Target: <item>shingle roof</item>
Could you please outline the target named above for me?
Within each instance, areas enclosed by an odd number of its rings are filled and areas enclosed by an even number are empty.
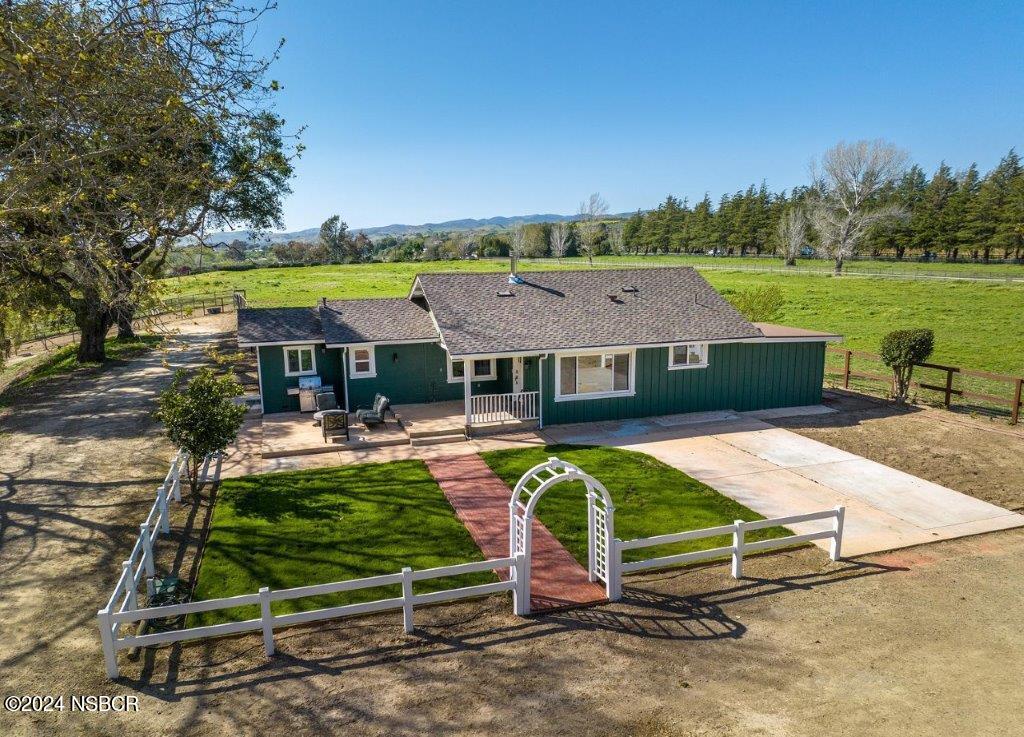
[[[397,341],[436,340],[439,336],[426,308],[410,300],[402,298],[337,300],[328,302],[326,307],[321,307],[321,319],[327,345]]]
[[[605,269],[522,273],[525,284],[509,285],[505,274],[420,274],[417,280],[439,326],[446,346],[453,356],[628,345],[643,345],[679,342],[761,337],[761,332],[723,298],[691,267],[640,269]],[[635,287],[637,292],[624,291],[624,287]],[[499,296],[499,292],[511,292],[513,296]]]
[[[238,341],[240,346],[288,342],[295,343],[323,341],[323,333],[318,308],[293,307],[289,308],[262,308],[240,309],[237,315],[238,331]]]

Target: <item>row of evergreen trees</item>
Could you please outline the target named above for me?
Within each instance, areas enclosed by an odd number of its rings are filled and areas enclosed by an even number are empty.
[[[870,235],[861,253],[875,257],[969,259],[1024,259],[1024,167],[1013,149],[983,178],[974,164],[964,171],[954,172],[944,162],[930,178],[919,166],[912,166],[897,184],[881,195],[879,203],[897,203],[906,216],[879,224]],[[808,186],[774,194],[764,184],[722,197],[716,207],[707,195],[693,206],[670,195],[653,211],[635,213],[624,225],[622,241],[625,252],[635,254],[665,253],[768,254],[780,252],[776,234],[778,221],[789,208],[801,207],[813,192]],[[816,247],[812,232],[808,248]]]

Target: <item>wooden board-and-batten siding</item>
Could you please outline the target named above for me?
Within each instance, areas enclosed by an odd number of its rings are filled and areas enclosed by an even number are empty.
[[[825,342],[775,343],[730,343],[709,345],[709,363],[707,367],[672,370],[668,369],[668,348],[642,348],[636,350],[635,395],[575,401],[554,401],[556,356],[550,354],[544,366],[543,415],[545,425],[611,420],[717,410],[746,411],[779,407],[820,404],[822,394]]]
[[[394,405],[464,399],[463,382],[449,383],[447,379],[446,353],[437,343],[375,345],[376,377],[348,378],[349,408],[369,407],[376,393],[386,394]],[[298,395],[288,395],[287,390],[298,386],[299,377],[285,375],[283,346],[262,346],[258,349],[262,385],[264,413],[299,411]],[[316,349],[316,370],[323,384],[333,386],[340,404],[344,402],[342,359],[343,350],[317,345]],[[511,358],[497,363],[497,380],[473,382],[473,394],[511,392]]]

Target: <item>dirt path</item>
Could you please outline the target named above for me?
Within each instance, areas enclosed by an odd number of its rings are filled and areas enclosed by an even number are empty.
[[[112,691],[96,667],[97,637],[95,614],[113,583],[153,499],[153,491],[165,473],[172,449],[160,434],[151,414],[156,393],[169,383],[174,368],[202,360],[202,346],[223,336],[234,316],[178,322],[179,335],[169,338],[166,351],[155,351],[128,362],[43,383],[26,392],[0,416],[0,603],[3,625],[0,641],[0,692],[4,694],[104,694]],[[32,732],[32,719],[0,712],[0,733],[8,733],[5,724]],[[181,507],[174,510],[179,528],[187,522]],[[180,533],[161,550],[172,553]]]

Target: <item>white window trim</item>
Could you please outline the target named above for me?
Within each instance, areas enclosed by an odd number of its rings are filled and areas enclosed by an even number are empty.
[[[635,396],[635,349],[625,349],[619,348],[615,349],[596,351],[555,352],[555,369],[554,402],[579,401],[585,400]],[[629,361],[629,387],[625,390],[612,391],[595,393],[571,394],[561,394],[561,359],[567,357],[574,357],[594,355],[598,356],[619,354],[628,353]]]
[[[349,360],[349,378],[353,379],[372,378],[376,378],[375,348],[374,344],[350,345],[348,352]],[[361,372],[357,371],[355,354],[357,350],[367,350],[369,354],[369,358],[370,366],[369,371]]]
[[[317,373],[316,366],[316,345],[308,344],[310,345],[289,345],[283,347],[284,366],[285,376],[289,377],[314,375]],[[307,349],[311,355],[311,362],[312,366],[311,370],[294,372],[288,370],[288,351],[302,351]],[[301,370],[301,356],[298,361]]]
[[[696,341],[672,344],[668,345],[668,370],[678,370],[708,368],[709,363],[708,356],[709,348],[708,343]],[[677,346],[682,346],[685,345],[697,345],[701,346],[701,352],[703,356],[703,362],[695,364],[673,364],[672,360],[673,356],[673,349]]]
[[[462,362],[464,366],[468,366],[471,374],[471,381],[489,381],[497,379],[496,366],[496,358],[485,359],[481,358],[471,359],[473,358],[463,359],[455,359]],[[453,360],[450,354],[447,358],[447,379],[449,383],[464,383],[464,376],[453,376]],[[488,360],[490,365],[490,370],[488,374],[476,374],[473,364],[477,360]]]

